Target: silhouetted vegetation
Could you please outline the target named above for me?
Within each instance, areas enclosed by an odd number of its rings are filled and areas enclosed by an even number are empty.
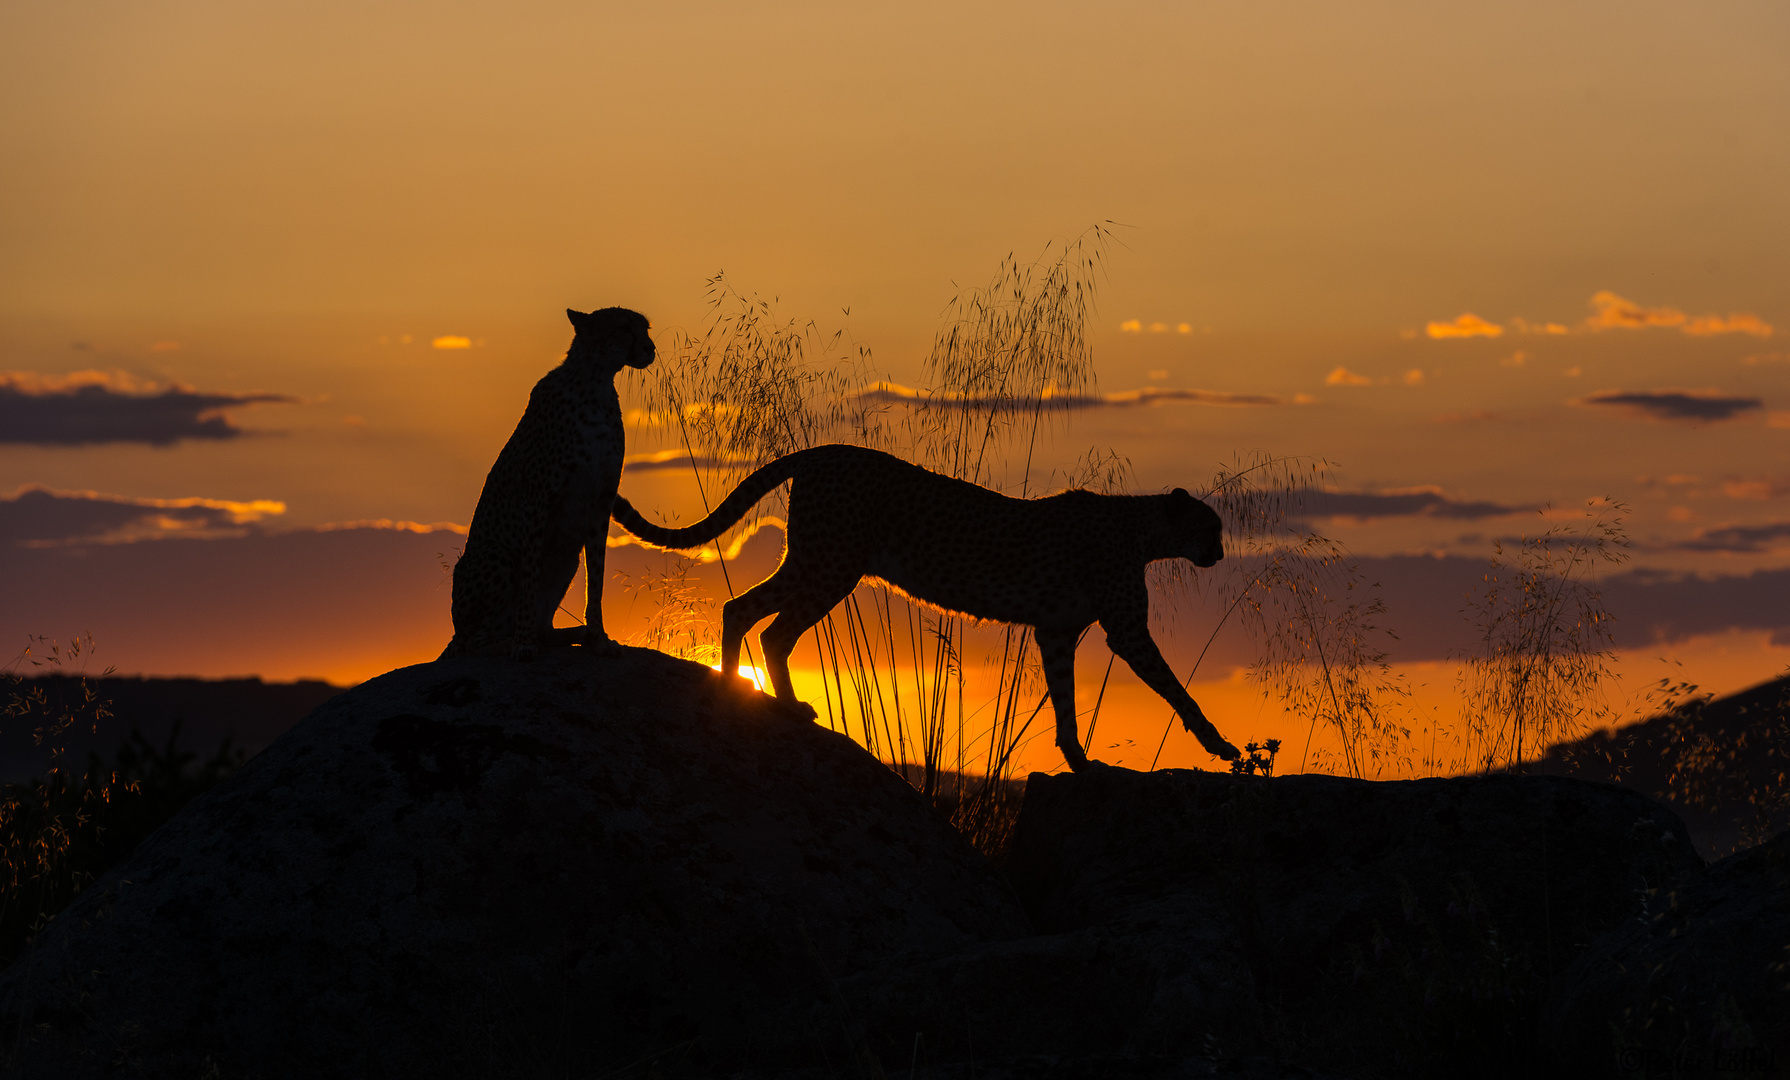
[[[110,716],[110,704],[81,671],[92,649],[91,637],[64,644],[36,637],[5,675],[5,721],[32,728],[34,740],[51,748],[55,764],[42,778],[0,786],[0,965],[10,961],[80,890],[116,864],[188,802],[240,766],[246,755],[226,742],[208,758],[178,747],[179,724],[159,747],[134,728],[109,762],[94,753],[78,772],[59,751],[59,740],[79,724],[93,725]],[[20,667],[44,668],[76,676],[72,682],[26,681],[19,672]]]

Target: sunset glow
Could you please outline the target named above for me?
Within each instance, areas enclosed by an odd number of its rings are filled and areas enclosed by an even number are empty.
[[[572,335],[565,311],[624,305],[650,316],[661,365],[694,364],[701,345],[756,319],[731,362],[783,365],[779,453],[804,443],[803,421],[857,410],[888,431],[932,431],[973,412],[993,431],[1041,416],[1035,439],[990,435],[975,478],[1016,497],[1083,488],[1205,494],[1262,454],[1311,480],[1277,543],[1323,535],[1361,575],[1351,596],[1384,597],[1387,660],[1412,690],[1397,706],[1411,730],[1458,712],[1457,678],[1491,560],[1606,498],[1621,504],[1626,561],[1598,568],[1617,639],[1620,707],[1634,712],[1659,670],[1721,692],[1778,675],[1790,654],[1790,360],[1778,331],[1790,318],[1790,95],[1781,4],[1652,10],[1630,17],[1545,5],[1463,9],[1406,3],[1386,12],[1179,5],[777,10],[474,6],[425,18],[397,4],[238,6],[190,0],[160,16],[98,21],[66,4],[21,8],[0,40],[0,127],[9,150],[0,199],[0,637],[95,635],[101,661],[125,673],[359,680],[437,656],[451,634],[451,572],[493,460]],[[718,647],[720,607],[777,566],[788,510],[773,491],[740,527],[682,561],[611,532],[603,603],[612,636],[707,661]],[[944,389],[929,364],[970,321],[967,304],[1004,264],[1039,270],[1097,224],[1105,232],[1070,321],[1012,309],[1003,344],[963,361],[987,364],[1083,333],[1092,373],[1019,400],[1001,382]],[[1225,561],[1155,599],[1153,634],[1226,736],[1305,742],[1304,722],[1248,674],[1264,654],[1219,599],[1244,557],[1233,534]],[[652,368],[620,376],[627,427],[622,493],[655,522],[700,521],[753,464],[737,446],[703,449],[692,433],[738,403],[652,398]],[[1091,714],[1104,680],[1096,753],[1132,764],[1214,765],[1122,662],[1111,669],[1097,628],[1078,652],[1078,708]],[[857,702],[809,633],[794,654],[798,695],[864,740]],[[993,692],[983,664],[1003,628],[968,631],[965,680]],[[1047,708],[1028,735],[1026,768],[1057,769]],[[857,648],[839,611],[830,647]],[[564,609],[583,612],[582,577]]]

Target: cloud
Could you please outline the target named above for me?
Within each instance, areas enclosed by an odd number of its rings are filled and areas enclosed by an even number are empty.
[[[468,337],[457,335],[442,335],[432,339],[431,344],[433,348],[445,350],[468,349],[473,346],[473,341]]]
[[[1749,313],[1731,313],[1727,318],[1711,315],[1692,319],[1683,326],[1684,333],[1701,336],[1734,333],[1744,333],[1760,337],[1770,337],[1775,330],[1757,316]]]
[[[1656,546],[1656,550],[1733,554],[1758,554],[1790,547],[1790,521],[1747,526],[1728,526],[1700,529],[1690,539]]]
[[[1047,410],[1077,410],[1112,407],[1133,407],[1166,403],[1181,403],[1237,407],[1283,405],[1283,400],[1274,396],[1188,389],[1147,387],[1143,389],[1110,393],[1067,392],[1046,390],[1040,398],[1002,397],[986,395],[931,394],[884,381],[856,395],[854,400],[863,404],[899,404],[922,408],[973,409],[992,409],[999,412],[1025,412],[1041,407]]]
[[[1692,318],[1680,310],[1668,307],[1647,308],[1605,289],[1595,294],[1590,301],[1596,313],[1583,324],[1590,330],[1657,328],[1678,328],[1684,333],[1701,336],[1735,333],[1744,333],[1760,337],[1770,337],[1775,330],[1757,316],[1750,313],[1732,313],[1726,317],[1709,315]]]
[[[154,538],[209,538],[241,536],[267,518],[285,513],[285,504],[267,499],[244,502],[199,498],[163,499],[136,499],[87,491],[60,491],[28,484],[9,496],[0,496],[0,547],[47,547],[78,543],[107,544]]]
[[[1683,312],[1672,308],[1646,308],[1605,289],[1594,294],[1590,302],[1596,313],[1586,320],[1585,326],[1592,329],[1671,327],[1682,326],[1687,320]]]
[[[1731,419],[1742,412],[1764,408],[1760,398],[1725,395],[1717,391],[1668,390],[1648,391],[1612,391],[1599,392],[1571,401],[1573,405],[1614,407],[1658,420],[1721,421]]]
[[[119,372],[88,371],[60,377],[24,372],[0,372],[0,443],[71,446],[118,442],[136,442],[165,447],[183,439],[229,439],[245,434],[222,414],[226,410],[261,402],[296,402],[290,395],[266,393],[200,393],[183,386],[162,387]]]
[[[1360,386],[1373,384],[1373,378],[1355,373],[1342,366],[1338,366],[1327,375],[1325,380],[1326,384],[1332,386],[1341,385]]]
[[[1143,325],[1140,319],[1130,319],[1122,322],[1119,327],[1121,332],[1132,333],[1138,333],[1143,331]]]
[[[624,469],[633,472],[663,470],[716,469],[737,467],[751,463],[745,459],[731,459],[702,455],[694,455],[684,450],[655,451],[627,455],[624,460]]]
[[[1722,488],[1723,494],[1733,499],[1762,500],[1790,495],[1790,479],[1730,479],[1723,482]]]
[[[1504,333],[1503,328],[1487,321],[1471,313],[1464,313],[1449,322],[1430,321],[1426,327],[1426,332],[1431,339],[1468,338],[1477,336],[1498,337]]]
[[[1573,333],[1571,328],[1562,324],[1551,322],[1532,323],[1525,319],[1518,317],[1512,319],[1512,324],[1519,333],[1528,334],[1565,335]]]
[[[1419,516],[1457,520],[1472,520],[1528,512],[1534,508],[1510,506],[1484,501],[1463,502],[1449,498],[1439,488],[1427,487],[1379,492],[1325,491],[1305,494],[1297,516],[1309,518],[1345,517],[1366,520],[1379,518]]]

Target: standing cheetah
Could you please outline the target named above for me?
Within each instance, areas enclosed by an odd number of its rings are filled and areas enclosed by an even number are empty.
[[[624,429],[614,378],[624,367],[645,368],[656,357],[647,319],[632,310],[613,307],[587,313],[566,311],[576,333],[564,361],[535,384],[523,417],[491,468],[472,518],[464,551],[453,572],[452,614],[455,634],[443,655],[505,655],[528,660],[542,645],[576,643],[606,651],[619,648],[603,631],[601,601],[605,547],[611,505],[618,488],[624,453]],[[553,629],[553,616],[577,572],[581,550],[584,554],[587,580],[585,627]]]
[[[722,671],[735,671],[745,633],[769,614],[778,616],[760,637],[777,699],[797,707],[786,661],[800,636],[852,592],[862,577],[874,577],[910,597],[948,611],[1033,627],[1057,721],[1057,744],[1073,770],[1089,765],[1078,740],[1074,699],[1074,652],[1081,633],[1098,620],[1113,651],[1179,712],[1184,724],[1214,756],[1235,760],[1240,752],[1221,737],[1171,671],[1149,633],[1145,567],[1152,561],[1180,557],[1207,568],[1223,557],[1221,520],[1211,508],[1181,488],[1162,496],[1108,496],[1077,489],[1040,499],[1017,499],[913,465],[877,450],[832,444],[790,454],[752,473],[703,522],[672,530],[648,522],[622,497],[614,499],[614,520],[655,546],[686,549],[714,540],[775,486],[792,479],[784,558],[774,575],[723,605]]]

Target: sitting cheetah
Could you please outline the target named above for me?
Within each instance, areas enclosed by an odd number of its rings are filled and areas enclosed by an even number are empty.
[[[671,530],[646,521],[623,497],[614,499],[614,519],[633,534],[657,546],[689,549],[717,538],[775,486],[792,479],[784,560],[772,576],[723,605],[722,671],[736,671],[744,633],[768,615],[778,616],[760,637],[776,698],[796,705],[787,660],[798,638],[852,592],[863,576],[877,578],[911,598],[967,616],[1032,626],[1057,720],[1057,744],[1073,770],[1089,765],[1079,743],[1074,702],[1074,652],[1082,631],[1098,620],[1113,651],[1174,708],[1207,751],[1229,760],[1238,757],[1178,681],[1149,634],[1146,564],[1181,556],[1207,568],[1223,557],[1220,517],[1182,489],[1155,496],[1108,496],[1077,489],[1041,499],[1017,499],[921,468],[874,449],[832,444],[790,454],[750,474],[703,522]]]
[[[522,418],[491,469],[474,512],[463,553],[453,571],[452,615],[455,635],[443,655],[505,655],[528,660],[542,645],[578,643],[607,651],[619,648],[603,631],[601,601],[605,548],[611,504],[618,488],[624,453],[623,422],[614,379],[623,367],[645,368],[656,357],[647,319],[631,310],[612,307],[588,313],[566,311],[576,331],[564,361],[536,383]],[[587,584],[584,626],[554,630],[553,616],[577,572],[581,550],[585,557]]]

